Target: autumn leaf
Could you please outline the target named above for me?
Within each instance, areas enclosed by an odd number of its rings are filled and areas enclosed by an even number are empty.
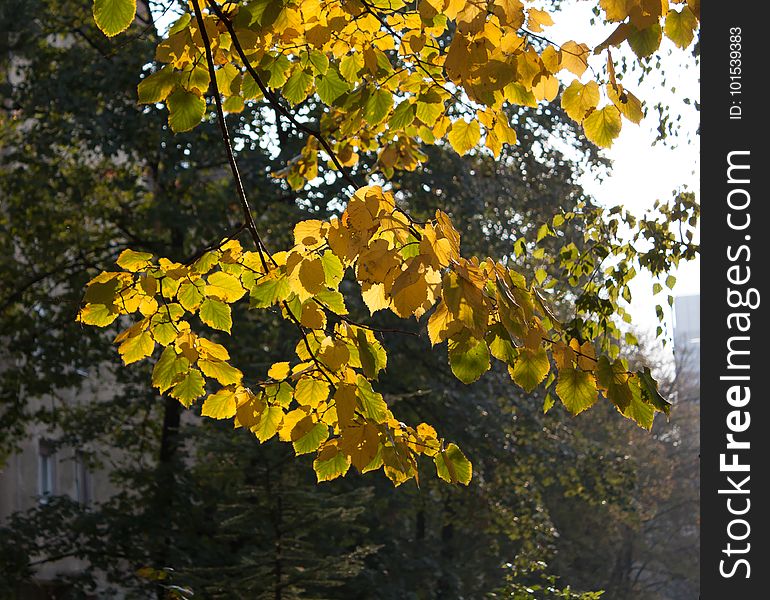
[[[586,137],[598,146],[608,148],[610,147],[619,134],[622,126],[620,115],[620,111],[613,105],[609,105],[594,111],[583,120],[583,126]]]
[[[134,20],[136,9],[136,0],[94,0],[93,9],[93,14],[97,25],[102,32],[109,37],[115,36],[128,28]]]
[[[448,139],[453,149],[460,155],[464,155],[477,145],[480,139],[480,127],[477,121],[467,122],[463,120],[458,120],[452,126],[448,136]]]

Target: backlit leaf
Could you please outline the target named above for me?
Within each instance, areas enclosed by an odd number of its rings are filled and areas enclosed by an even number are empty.
[[[480,139],[480,127],[478,121],[473,120],[469,123],[461,119],[452,124],[452,127],[447,137],[453,149],[460,155],[464,155],[477,145]]]
[[[532,391],[543,381],[550,370],[550,363],[546,352],[544,348],[533,349],[525,348],[520,349],[514,367],[509,367],[509,371],[513,380],[528,392]]]
[[[583,122],[584,131],[587,138],[598,146],[608,148],[610,147],[619,134],[622,126],[620,115],[620,111],[613,105],[609,105],[591,113]]]
[[[444,450],[436,454],[434,458],[438,476],[445,481],[452,483],[460,483],[467,486],[470,482],[472,477],[472,465],[456,444],[450,442]]]
[[[192,129],[198,125],[205,114],[206,106],[205,100],[196,94],[185,90],[181,88],[177,88],[167,99],[167,107],[169,111],[168,123],[172,130],[177,133],[188,131]]]
[[[490,359],[489,348],[484,340],[476,340],[472,338],[468,340],[458,343],[450,341],[449,346],[449,360],[451,369],[455,376],[465,384],[469,384],[475,381],[490,368]]]
[[[93,9],[94,18],[99,29],[109,37],[115,36],[128,28],[134,20],[136,9],[136,0],[94,0]]]
[[[556,392],[559,397],[567,409],[574,415],[576,415],[590,407],[598,400],[598,393],[595,380],[593,375],[579,369],[569,368],[562,368],[559,372],[556,388]]]
[[[216,393],[208,396],[203,403],[201,411],[202,416],[207,416],[216,419],[226,419],[235,416],[236,412],[236,405],[235,392],[227,388],[223,388]]]
[[[230,306],[218,300],[207,298],[201,305],[199,314],[202,321],[213,328],[228,332],[230,332],[232,325],[231,309]]]
[[[173,397],[180,401],[185,407],[189,407],[194,400],[204,395],[205,391],[204,386],[205,381],[200,371],[194,368],[189,370],[179,383],[174,386],[169,393]]]

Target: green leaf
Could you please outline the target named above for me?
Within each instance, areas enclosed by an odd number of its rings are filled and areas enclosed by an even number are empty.
[[[613,105],[607,105],[601,109],[593,111],[590,115],[583,120],[583,126],[586,137],[598,146],[607,148],[611,147],[614,140],[619,135],[622,125],[620,111]]]
[[[618,359],[611,363],[607,357],[603,355],[597,360],[596,377],[598,382],[605,390],[606,397],[611,401],[623,412],[628,406],[632,398],[632,393],[628,383],[629,376],[626,371],[626,368],[622,361]]]
[[[250,307],[255,308],[265,308],[283,300],[287,299],[291,291],[289,280],[285,277],[271,278],[273,277],[265,277],[257,284],[252,289],[250,295]]]
[[[509,372],[514,382],[529,392],[535,389],[545,378],[550,370],[550,363],[546,352],[544,348],[539,348],[535,350],[525,348],[519,349],[519,354],[513,367],[509,367]]]
[[[179,287],[177,294],[177,298],[182,307],[189,312],[194,312],[200,305],[204,298],[203,294],[204,284],[203,280],[184,281]]]
[[[348,315],[348,310],[344,302],[344,298],[342,294],[335,290],[325,290],[315,295],[315,299],[322,303],[323,305],[336,314],[341,315]]]
[[[592,406],[598,399],[598,393],[594,376],[590,373],[578,369],[570,368],[564,368],[559,371],[558,380],[556,387],[556,392],[566,408],[574,415],[576,415]]]
[[[440,102],[426,102],[418,101],[416,108],[416,117],[422,122],[431,127],[432,127],[444,111],[444,104]]]
[[[467,153],[478,144],[481,135],[479,123],[474,119],[469,123],[461,119],[453,123],[447,138],[454,150],[461,156]]]
[[[339,258],[331,251],[327,249],[321,257],[321,261],[325,277],[325,283],[328,287],[336,289],[343,278],[344,274],[344,268]]]
[[[343,476],[347,473],[351,464],[350,458],[343,452],[339,451],[335,446],[326,446],[321,451],[313,463],[313,467],[317,477],[317,482],[328,481]]]
[[[215,379],[222,385],[228,385],[242,382],[242,372],[225,361],[217,360],[212,360],[200,358],[197,363],[202,372],[208,377]]]
[[[127,271],[136,272],[145,269],[150,266],[153,255],[149,253],[137,252],[126,248],[119,256],[116,262],[119,266]]]
[[[224,388],[216,393],[207,397],[202,406],[201,414],[215,419],[226,419],[235,416],[236,412],[236,401],[234,391]]]
[[[203,376],[199,370],[193,368],[189,370],[183,379],[172,388],[169,394],[180,401],[184,406],[189,408],[193,401],[205,394],[204,385],[205,381]]]
[[[492,356],[509,365],[513,365],[517,356],[517,352],[512,342],[509,334],[503,325],[498,323],[491,328],[487,338],[488,345]]]
[[[304,454],[316,451],[320,446],[324,442],[328,439],[329,433],[329,426],[322,422],[316,422],[310,430],[301,437],[293,441],[293,445],[296,455]]]
[[[361,402],[362,410],[365,417],[372,420],[377,423],[384,423],[387,419],[389,415],[388,407],[381,394],[374,391],[369,381],[359,374],[356,379],[357,395]]]
[[[340,73],[348,82],[353,83],[358,80],[358,73],[364,66],[364,60],[361,53],[356,53],[345,56],[340,63]]]
[[[365,120],[371,125],[376,125],[383,121],[389,112],[393,104],[393,98],[391,93],[378,88],[374,93],[370,95],[365,104],[364,113]]]
[[[119,346],[118,350],[123,360],[126,365],[130,364],[151,355],[155,346],[155,342],[148,331],[144,331],[137,335],[128,338]]]
[[[528,89],[521,84],[513,81],[504,88],[505,99],[510,103],[534,108],[537,107],[537,102],[532,91]]]
[[[315,49],[311,49],[307,57],[308,62],[312,65],[317,73],[324,74],[328,71],[329,65],[329,60],[325,53]]]
[[[409,126],[415,120],[416,112],[416,106],[408,101],[402,101],[395,109],[388,123],[390,129],[395,130],[403,129]]]
[[[137,86],[138,102],[141,104],[153,104],[163,102],[171,92],[179,80],[178,75],[171,66],[167,65],[160,70],[144,78]]]
[[[183,316],[184,312],[181,306],[176,303],[162,305],[157,313],[152,316],[150,324],[150,330],[155,341],[164,346],[168,346],[177,336],[179,330],[178,323],[179,319]]]
[[[324,402],[328,399],[330,390],[329,384],[325,381],[321,381],[310,377],[307,377],[300,380],[297,384],[294,391],[294,397],[300,406],[306,406],[310,408],[316,408],[320,402]]]
[[[230,306],[218,300],[212,299],[206,299],[201,305],[199,314],[202,321],[211,327],[220,330],[230,333],[232,324],[231,310]]]
[[[176,133],[188,131],[192,129],[198,125],[205,114],[206,106],[205,100],[193,92],[187,91],[181,88],[177,88],[167,99],[167,107],[169,111],[168,123],[171,128]]]
[[[109,37],[115,36],[128,28],[134,20],[136,12],[136,0],[94,0],[93,9],[93,14],[97,25],[102,32]]]
[[[447,445],[448,446],[434,457],[437,473],[440,478],[451,483],[460,483],[464,485],[468,485],[472,478],[472,464],[465,456],[456,444],[451,443]]]
[[[290,104],[295,105],[306,99],[308,95],[310,87],[314,80],[312,75],[303,70],[296,70],[290,77],[282,89],[282,93],[284,97]]]
[[[316,77],[316,87],[317,93],[321,100],[327,105],[331,105],[341,96],[349,90],[349,84],[342,79],[334,69],[330,69],[325,75]]]
[[[459,380],[466,384],[472,383],[480,378],[490,367],[490,358],[489,349],[485,340],[477,340],[472,337],[467,340],[457,342],[453,340],[449,340],[449,361],[452,372]]]
[[[651,404],[657,410],[669,416],[670,414],[671,403],[666,400],[660,393],[658,389],[658,383],[653,377],[648,366],[643,368],[645,369],[635,372],[639,379],[643,399]]]
[[[263,95],[262,91],[256,81],[250,73],[244,73],[241,89],[242,93],[244,99],[249,100],[258,99],[262,97]]]
[[[681,11],[671,10],[668,13],[665,20],[664,30],[667,37],[673,41],[677,46],[684,49],[689,46],[694,36],[694,30],[698,27],[698,22],[694,14],[688,6],[684,6]]]
[[[158,388],[160,393],[163,393],[181,380],[190,368],[190,363],[188,359],[182,355],[178,355],[173,347],[166,347],[154,367],[152,373],[152,385]]]
[[[371,340],[367,337],[364,331],[359,329],[356,333],[355,342],[364,375],[370,379],[376,379],[379,372],[387,366],[387,356],[384,349],[379,342]]]
[[[282,54],[280,54],[271,58],[269,64],[263,68],[269,75],[266,82],[267,87],[274,89],[277,89],[283,86],[286,82],[288,78],[287,74],[292,65],[292,64],[288,57]]]
[[[651,55],[659,48],[662,38],[662,30],[658,22],[640,31],[632,26],[632,30],[627,39],[628,43],[635,54],[640,58],[646,57]]]
[[[260,441],[264,442],[270,439],[276,434],[284,416],[284,412],[280,406],[269,406],[262,412],[258,424],[251,429]]]
[[[642,397],[642,391],[638,385],[631,384],[630,387],[632,393],[630,403],[624,410],[620,411],[624,416],[636,422],[641,427],[649,431],[652,427],[654,420],[655,409],[651,405],[645,402]]]

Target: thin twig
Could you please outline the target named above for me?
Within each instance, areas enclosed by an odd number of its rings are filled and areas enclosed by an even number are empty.
[[[266,86],[246,55],[240,43],[231,21],[214,0],[207,0],[207,4],[222,22],[230,34],[233,45],[247,70],[257,84],[264,96],[277,112],[283,116],[298,130],[317,139],[345,180],[356,189],[360,186],[342,164],[326,138],[318,131],[297,120],[293,114],[281,104],[276,95]]]
[[[206,30],[198,0],[191,0],[204,45],[211,85],[213,89],[218,121],[221,129],[223,142],[230,167],[243,212],[246,225],[256,245],[264,270],[268,270],[265,254],[270,255],[258,232],[245,192],[234,155],[231,140],[226,123],[217,81],[210,41]]]

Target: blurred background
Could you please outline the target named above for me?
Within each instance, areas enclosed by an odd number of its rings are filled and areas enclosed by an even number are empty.
[[[419,483],[396,488],[378,472],[317,485],[309,456],[295,458],[287,444],[259,443],[252,435],[185,410],[150,387],[149,366],[124,370],[107,334],[75,323],[84,284],[128,247],[182,260],[236,228],[238,212],[215,122],[204,123],[191,134],[172,135],[163,109],[136,104],[136,84],[150,70],[165,3],[141,2],[137,21],[127,34],[109,41],[95,29],[88,0],[0,1],[0,512],[0,598],[227,598],[272,599],[595,598],[594,590],[611,600],[682,600],[698,597],[698,518],[699,306],[696,285],[668,309],[665,349],[642,314],[629,326],[641,344],[626,351],[633,361],[650,363],[673,407],[670,421],[660,418],[648,433],[603,404],[574,419],[559,405],[544,413],[544,393],[525,394],[511,385],[507,371],[494,369],[475,385],[465,387],[450,375],[444,352],[426,352],[426,338],[387,334],[390,362],[380,385],[387,401],[408,422],[428,421],[461,446],[475,466],[470,487],[447,486],[426,468]],[[437,146],[429,147],[426,167],[393,180],[400,201],[418,220],[439,208],[449,213],[460,231],[465,255],[512,257],[513,240],[523,237],[533,245],[540,224],[583,201],[595,204],[621,155],[600,154],[556,105],[516,111],[520,144],[505,149],[499,162],[483,155],[460,157]],[[249,196],[271,247],[287,247],[296,221],[337,214],[345,199],[339,180],[328,175],[298,193],[269,176],[299,152],[305,141],[278,125],[270,109],[256,101],[228,117]],[[245,371],[264,369],[294,348],[294,332],[275,314],[242,311],[239,328],[249,345],[235,349],[233,360]],[[577,223],[563,235],[579,244],[582,234]],[[319,110],[310,99],[303,108],[310,119]],[[559,143],[548,143],[548,132],[559,130]],[[351,312],[367,316],[365,306],[352,304]]]

